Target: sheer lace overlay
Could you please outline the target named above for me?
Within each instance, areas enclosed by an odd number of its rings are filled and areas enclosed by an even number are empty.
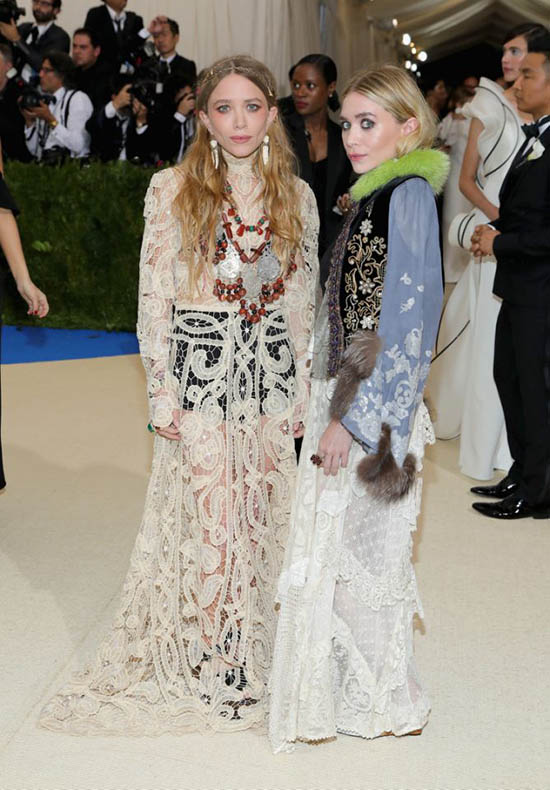
[[[370,498],[354,471],[363,454],[360,445],[353,443],[347,468],[341,469],[337,477],[327,477],[310,463],[300,464],[297,486],[304,496],[295,498],[291,520],[292,527],[278,588],[280,611],[270,687],[269,735],[275,752],[292,750],[297,740],[316,741],[333,738],[340,732],[372,739],[386,732],[402,735],[425,726],[430,706],[417,677],[413,651],[413,615],[422,612],[411,559],[412,537],[419,509],[422,483],[420,477],[403,500],[392,504]],[[329,405],[334,381],[312,380],[311,411],[317,418],[308,425],[301,452],[306,459],[317,449],[320,434],[329,420]],[[419,405],[409,446],[420,468],[425,444],[435,441],[425,405]]]
[[[286,293],[258,324],[248,324],[238,313],[238,304],[221,303],[212,295],[215,273],[207,271],[197,294],[188,293],[186,264],[172,202],[180,186],[176,169],[154,175],[145,203],[146,224],[140,266],[140,301],[138,335],[147,377],[151,419],[158,426],[169,425],[176,410],[181,420],[181,442],[155,437],[154,455],[143,520],[135,545],[116,618],[94,661],[45,706],[40,719],[41,726],[76,733],[155,735],[167,731],[242,729],[264,723],[267,675],[271,665],[276,623],[275,588],[282,563],[296,470],[291,423],[302,418],[307,407],[308,385],[307,351],[313,322],[318,221],[313,193],[300,181],[304,233],[297,270],[287,282]],[[229,158],[229,178],[240,213],[247,223],[254,224],[262,214],[261,187],[249,161]]]

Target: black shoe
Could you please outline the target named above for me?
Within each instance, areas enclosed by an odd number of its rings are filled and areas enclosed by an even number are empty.
[[[497,484],[488,486],[473,486],[470,490],[473,494],[478,495],[501,499],[503,499],[517,492],[519,488],[519,483],[512,481],[508,475]]]
[[[499,502],[493,503],[476,502],[472,504],[473,508],[483,515],[489,517],[499,519],[515,519],[531,517],[538,519],[550,518],[550,506],[531,506],[524,497],[516,494],[512,494]]]

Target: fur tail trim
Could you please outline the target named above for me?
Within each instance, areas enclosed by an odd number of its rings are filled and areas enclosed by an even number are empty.
[[[365,485],[370,494],[377,499],[394,502],[402,498],[410,489],[416,477],[416,457],[410,453],[406,456],[402,467],[399,467],[391,451],[391,429],[387,423],[383,423],[377,452],[369,455],[362,459],[357,468],[358,477]]]
[[[355,333],[351,342],[345,353],[343,363],[339,373],[336,386],[331,400],[330,415],[333,419],[340,420],[346,415],[355,397],[360,381],[369,377],[373,371],[378,354],[382,346],[382,341],[376,333],[370,330],[362,330]]]

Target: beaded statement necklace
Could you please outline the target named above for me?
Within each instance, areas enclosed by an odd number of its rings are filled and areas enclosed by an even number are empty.
[[[222,231],[215,242],[214,265],[232,278],[233,282],[227,282],[220,277],[216,278],[213,293],[220,301],[234,302],[240,300],[239,314],[249,323],[258,323],[266,313],[266,305],[278,300],[285,292],[285,280],[297,269],[293,254],[286,278],[278,275],[282,266],[271,250],[271,231],[268,218],[264,213],[255,225],[246,225],[239,214],[233,199],[231,185],[227,182],[224,189],[225,199],[229,205],[227,212],[222,212]],[[242,238],[245,233],[254,233],[263,238],[262,242],[247,255],[240,245],[236,237]],[[237,227],[233,233],[234,223]]]

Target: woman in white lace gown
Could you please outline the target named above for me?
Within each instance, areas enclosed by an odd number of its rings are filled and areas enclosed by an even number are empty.
[[[199,85],[197,137],[180,166],[154,174],[145,202],[146,223],[141,254],[138,335],[147,376],[151,423],[156,432],[152,470],[143,517],[115,621],[93,662],[46,705],[39,720],[44,727],[75,733],[154,735],[206,729],[230,731],[265,723],[266,678],[271,665],[276,623],[274,596],[286,540],[296,469],[293,437],[301,433],[308,394],[307,354],[312,326],[317,269],[316,248],[318,221],[315,199],[309,187],[293,175],[290,150],[277,114],[274,78],[264,66],[248,56],[221,60],[205,73]]]
[[[436,436],[446,439],[460,435],[459,466],[464,474],[479,480],[492,479],[495,469],[509,469],[511,462],[506,436],[504,417],[493,377],[494,336],[500,301],[492,292],[496,265],[494,257],[479,259],[472,258],[446,304],[438,336],[436,351],[428,386],[436,415]],[[468,214],[457,215],[448,233],[451,243],[469,251],[472,232],[477,225],[498,217],[499,191],[507,171],[524,138],[511,87],[506,91],[490,80],[482,78],[473,100],[463,106],[462,113],[472,120],[461,178],[461,188],[476,208]],[[517,77],[522,60],[527,50],[527,39],[536,32],[539,26],[526,24],[512,30],[506,37],[502,60],[504,79],[512,85]]]
[[[274,751],[291,750],[297,740],[318,741],[343,733],[371,738],[420,732],[426,722],[430,705],[418,679],[413,654],[413,616],[421,610],[411,558],[412,536],[420,503],[421,483],[415,472],[421,468],[425,442],[434,441],[431,425],[422,397],[443,299],[438,222],[434,194],[442,190],[449,167],[447,155],[431,149],[436,129],[435,120],[413,80],[400,68],[389,66],[357,74],[345,90],[342,113],[343,141],[354,170],[361,175],[351,191],[354,202],[334,251],[325,296],[315,328],[310,408],[301,455],[289,540],[278,590],[280,610],[270,689],[270,738]]]
[[[438,138],[444,146],[444,150],[448,152],[451,164],[448,178],[443,195],[442,228],[443,254],[443,262],[445,283],[456,283],[466,268],[470,257],[469,253],[449,240],[449,228],[457,214],[467,212],[472,209],[471,203],[461,192],[459,186],[460,172],[468,138],[470,119],[465,117],[461,110],[463,104],[471,98],[471,94],[462,86],[454,90],[451,97],[454,107],[441,122],[438,129]]]

